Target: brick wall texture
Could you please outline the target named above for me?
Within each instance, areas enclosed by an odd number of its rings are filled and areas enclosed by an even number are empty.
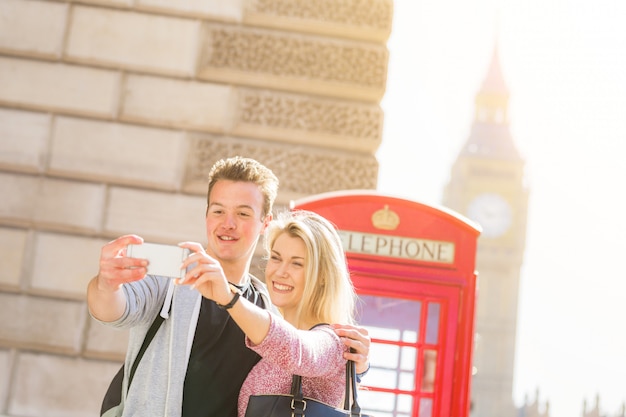
[[[284,208],[291,199],[329,191],[376,188],[378,164],[374,156],[382,137],[383,114],[379,105],[385,90],[388,60],[386,44],[391,28],[392,0],[80,0],[0,0],[0,417],[97,417],[101,399],[124,354],[128,335],[97,324],[88,315],[85,299],[86,283],[97,271],[101,245],[122,234],[136,233],[153,242],[204,241],[204,218],[207,170],[219,158],[237,155],[252,157],[268,165],[282,179],[277,209]]]

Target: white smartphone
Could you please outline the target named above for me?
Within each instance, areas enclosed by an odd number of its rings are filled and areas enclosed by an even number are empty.
[[[191,254],[189,249],[171,245],[147,243],[137,245],[133,244],[127,246],[126,254],[128,257],[148,259],[149,263],[147,273],[153,275],[175,278],[179,278],[183,279],[185,275],[185,269],[181,269],[181,263]]]

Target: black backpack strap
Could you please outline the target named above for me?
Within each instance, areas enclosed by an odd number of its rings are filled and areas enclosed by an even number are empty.
[[[122,365],[118,372],[113,378],[106,392],[102,402],[100,413],[101,416],[109,410],[121,404],[122,390],[123,392],[124,365]],[[139,362],[146,350],[148,346],[154,337],[164,319],[159,313],[155,318],[145,337],[141,347],[134,361],[130,371],[128,387],[129,387]]]
[[[129,378],[128,387],[129,388],[139,363],[145,352],[148,346],[151,342],[158,330],[164,319],[159,312],[155,318],[145,337],[141,347],[136,357],[130,370]]]

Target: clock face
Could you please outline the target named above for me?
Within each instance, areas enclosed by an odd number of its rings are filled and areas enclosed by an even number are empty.
[[[483,236],[491,238],[495,238],[501,236],[508,230],[512,223],[512,209],[508,202],[500,195],[493,193],[484,193],[477,196],[471,201],[468,207],[467,214],[469,218],[480,224],[483,229]]]

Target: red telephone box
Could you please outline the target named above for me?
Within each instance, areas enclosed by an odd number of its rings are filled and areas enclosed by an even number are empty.
[[[368,329],[372,340],[370,355],[371,368],[360,392],[360,404],[364,411],[379,417],[465,417],[469,416],[476,284],[475,261],[479,228],[468,220],[451,211],[370,191],[343,191],[317,195],[292,202],[291,208],[315,211],[337,225],[347,256],[350,270],[359,298],[357,320]]]

